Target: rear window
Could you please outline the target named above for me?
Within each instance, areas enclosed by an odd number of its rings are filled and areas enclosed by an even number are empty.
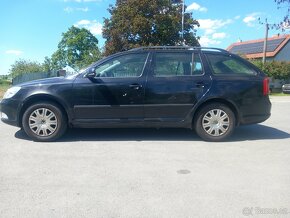
[[[214,74],[220,74],[239,75],[257,75],[257,72],[253,69],[245,64],[241,61],[231,56],[227,56],[219,54],[207,54],[208,59],[211,66]]]

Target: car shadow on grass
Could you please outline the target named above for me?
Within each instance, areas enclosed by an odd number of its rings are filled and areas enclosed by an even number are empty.
[[[122,129],[79,129],[69,129],[65,135],[56,142],[65,142],[88,141],[202,141],[192,130],[186,129],[178,129],[174,128],[166,129],[145,129],[141,128],[129,129],[128,128]],[[242,126],[235,129],[234,134],[226,141],[229,142],[241,141],[256,140],[268,140],[285,139],[290,138],[290,134],[281,130],[267,126],[259,124],[256,125]],[[31,140],[24,132],[23,130],[20,130],[15,133],[15,137],[21,139],[27,140]]]

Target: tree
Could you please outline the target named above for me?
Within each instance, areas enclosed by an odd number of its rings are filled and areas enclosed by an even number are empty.
[[[84,28],[79,28],[72,26],[68,31],[62,34],[62,38],[58,45],[57,51],[52,55],[51,62],[51,67],[56,70],[62,68],[66,66],[70,66],[76,70],[78,70],[100,59],[101,55],[98,46],[98,40],[91,32]]]
[[[42,65],[45,72],[51,72],[53,69],[52,62],[51,58],[50,58],[46,56],[44,59],[44,61]]]
[[[111,5],[108,10],[112,16],[110,18],[104,20],[103,36],[106,39],[105,50],[106,55],[121,51],[127,50],[133,48],[143,46],[154,46],[179,45],[183,43],[181,37],[181,26],[182,6],[179,4],[174,4],[169,0],[117,0],[115,7]],[[195,26],[199,26],[198,21],[194,20],[191,13],[185,13],[184,32],[184,37],[186,44],[194,46],[199,44],[197,40]]]
[[[277,24],[274,24],[274,28],[275,27],[278,29],[283,29],[281,30],[285,31],[285,29],[290,28],[290,0],[275,0],[276,4],[277,2],[278,8],[278,9],[285,8],[286,8],[286,13],[281,22]]]
[[[28,60],[20,59],[16,61],[15,62],[15,63],[11,65],[11,67],[9,71],[9,74],[14,78],[19,75],[27,73],[40,72],[44,72],[44,68],[43,68],[42,64],[41,64],[37,62]]]

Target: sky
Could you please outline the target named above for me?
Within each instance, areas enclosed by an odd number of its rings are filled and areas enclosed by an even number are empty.
[[[74,26],[87,28],[98,38],[100,47],[104,46],[105,41],[102,37],[102,27],[104,18],[109,18],[110,14],[107,10],[110,4],[114,5],[116,0],[0,0],[0,75],[7,74],[11,66],[16,60],[23,59],[43,63],[45,55],[50,57],[56,50],[63,33],[67,31],[69,27]],[[274,0],[241,0],[237,1],[227,0],[185,0],[185,4],[188,6],[186,12],[192,12],[193,18],[199,20],[200,26],[197,30],[197,36],[200,36],[200,45],[222,48],[226,48],[231,44],[240,40],[244,41],[263,38],[265,35],[265,27],[259,23],[258,18],[264,21],[267,17],[268,23],[274,23],[280,21],[286,12],[286,8],[277,9],[277,6]],[[278,30],[269,30],[269,37],[282,32]],[[286,33],[290,32],[288,29]]]

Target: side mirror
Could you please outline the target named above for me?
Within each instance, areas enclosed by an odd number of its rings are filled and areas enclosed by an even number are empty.
[[[96,77],[95,68],[91,68],[90,70],[89,68],[89,71],[86,75],[87,78],[92,79]]]

